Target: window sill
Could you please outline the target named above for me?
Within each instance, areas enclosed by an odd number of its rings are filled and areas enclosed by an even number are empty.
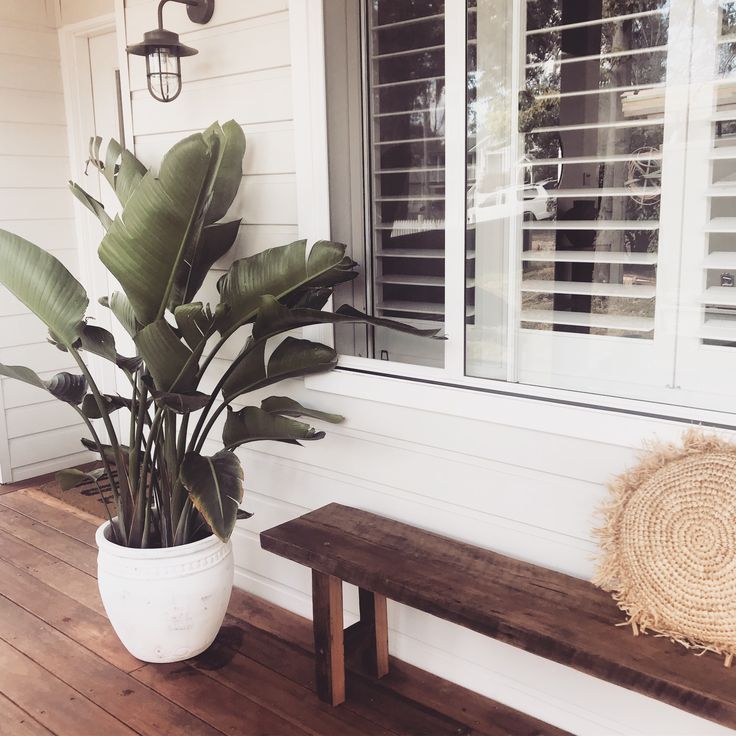
[[[695,424],[722,430],[736,430],[736,413],[723,412],[659,402],[627,399],[573,391],[515,384],[492,380],[464,378],[461,383],[450,383],[440,370],[418,369],[420,377],[379,372],[373,360],[341,357],[341,366],[330,373],[305,377],[305,386],[310,390],[424,411],[463,417],[471,420],[531,429],[579,438],[605,437],[605,442],[631,447],[633,437],[667,433],[674,440],[688,425]]]

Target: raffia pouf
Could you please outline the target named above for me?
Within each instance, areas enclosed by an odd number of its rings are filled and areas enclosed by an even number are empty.
[[[604,509],[604,525],[598,532],[602,553],[595,583],[611,593],[636,633],[651,631],[701,651],[712,651],[723,655],[729,667],[736,652],[736,445],[695,430],[684,435],[682,445],[651,445],[639,465],[615,479],[610,486],[612,497]]]

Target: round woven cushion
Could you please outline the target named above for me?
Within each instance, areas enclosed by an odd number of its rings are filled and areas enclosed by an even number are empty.
[[[640,466],[617,480],[612,487],[616,500],[607,508],[607,525],[600,531],[605,555],[597,583],[612,592],[635,629],[651,629],[688,645],[725,654],[729,663],[736,652],[736,447],[692,433],[686,437],[685,447],[675,451],[672,447],[654,452]]]

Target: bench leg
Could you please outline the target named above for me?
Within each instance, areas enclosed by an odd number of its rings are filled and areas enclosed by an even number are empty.
[[[312,574],[313,594],[313,615],[317,692],[321,700],[335,706],[345,701],[345,675],[342,583],[339,578],[313,570]]]
[[[381,678],[389,672],[388,634],[387,609],[386,596],[359,588],[359,604],[361,625],[365,627],[369,633],[369,650],[368,655],[373,677]]]

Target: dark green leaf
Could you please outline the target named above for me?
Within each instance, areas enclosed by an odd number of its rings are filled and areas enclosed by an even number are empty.
[[[124,293],[120,292],[115,292],[109,297],[101,297],[98,302],[111,310],[119,322],[131,337],[135,337],[140,328],[131,305]]]
[[[200,302],[180,305],[174,310],[174,314],[178,329],[186,343],[194,350],[200,347],[203,339],[213,334],[217,325],[226,311],[223,305],[218,305],[214,315],[208,305],[204,305]]]
[[[63,345],[68,346],[74,343],[79,335],[88,301],[87,294],[82,286],[61,262],[47,252],[26,240],[4,230],[0,230],[0,282],[46,324],[49,329]]]
[[[272,396],[265,399],[261,402],[261,408],[265,411],[269,413],[295,417],[305,416],[333,423],[340,423],[344,421],[344,416],[337,414],[329,413],[305,407],[296,401],[288,397],[280,396]]]
[[[117,141],[113,139],[109,141],[104,164],[100,159],[100,149],[102,140],[99,136],[90,140],[90,163],[102,173],[117,196],[121,204],[125,205],[128,201],[147,171],[146,167],[127,149],[123,149]]]
[[[344,261],[345,245],[322,240],[315,243],[307,259],[305,239],[282,247],[274,248],[234,262],[226,274],[218,283],[221,302],[230,305],[230,312],[219,329],[223,332],[250,321],[255,317],[262,296],[270,295],[279,300],[313,285],[316,280],[324,278]]]
[[[302,309],[286,307],[271,296],[263,296],[260,301],[260,305],[253,331],[253,337],[259,340],[297,328],[318,324],[329,324],[352,323],[360,322],[388,328],[397,331],[422,337],[436,337],[440,329],[419,329],[407,324],[395,320],[372,317],[346,305],[339,308],[335,313],[312,309]]]
[[[195,134],[177,143],[164,157],[158,179],[149,172],[140,181],[125,205],[122,215],[116,218],[101,243],[99,253],[102,262],[120,283],[132,306],[138,322],[147,325],[162,317],[171,295],[177,270],[191,244],[199,239],[203,223],[203,209],[207,202],[213,168],[219,153],[207,142],[202,134]]]
[[[70,181],[69,183],[71,192],[89,211],[96,215],[105,230],[109,229],[112,220],[106,212],[103,204],[94,198],[78,185]]]
[[[102,449],[108,462],[115,466],[117,462],[117,458],[111,446],[107,444],[103,444]],[[100,450],[95,442],[85,437],[81,438],[81,442],[85,448],[100,455]],[[130,448],[124,445],[120,445],[120,449],[124,459],[128,457],[130,450]]]
[[[33,370],[23,366],[11,366],[0,364],[0,374],[39,388],[46,390],[56,398],[67,403],[78,404],[82,401],[87,387],[85,376],[71,374],[63,372],[57,374],[47,381],[42,380]]]
[[[325,436],[325,432],[316,430],[308,424],[276,414],[272,414],[257,407],[251,406],[235,412],[229,406],[223,432],[223,443],[229,450],[249,442],[267,440],[279,441],[291,444],[298,444],[302,440],[319,440]]]
[[[240,503],[243,497],[243,471],[239,461],[233,453],[223,450],[210,457],[200,455],[196,453],[187,453],[184,458],[180,473],[181,482],[187,490],[194,505],[217,537],[224,542],[228,540],[234,528]]]
[[[195,386],[198,364],[193,360],[191,367],[184,371],[185,366],[192,355],[192,351],[178,338],[173,329],[164,319],[152,323],[143,328],[134,338],[139,351],[145,362],[147,368],[154,380],[156,388],[161,391],[188,392]]]
[[[236,516],[237,520],[243,520],[253,518],[254,514],[250,512],[248,512],[242,509],[238,509]]]
[[[178,393],[173,393],[153,390],[152,395],[157,404],[166,408],[171,409],[179,414],[185,414],[201,409],[207,404],[210,399],[209,395],[199,392],[195,392],[186,394]]]
[[[262,388],[287,378],[302,376],[331,370],[337,363],[337,354],[331,347],[311,341],[287,337],[273,352],[266,367],[264,357],[265,341],[257,341],[238,362],[233,371],[223,385],[223,396],[227,402],[244,393]]]
[[[116,349],[114,336],[108,331],[103,328],[93,325],[86,324],[82,329],[80,336],[81,348],[86,351],[92,353],[118,365],[121,368],[130,372],[137,370],[143,360],[138,357],[126,357],[119,354]]]
[[[115,395],[103,394],[102,397],[104,401],[108,415],[122,408],[131,408],[131,400]],[[98,419],[102,416],[97,402],[92,394],[88,394],[84,396],[81,408],[85,416],[90,419]]]
[[[204,133],[205,137],[216,135],[220,141],[220,160],[215,175],[212,198],[206,217],[206,224],[212,224],[222,219],[227,213],[234,200],[242,181],[243,172],[242,167],[246,146],[246,140],[241,126],[235,120],[230,120],[220,127],[216,122]]]

